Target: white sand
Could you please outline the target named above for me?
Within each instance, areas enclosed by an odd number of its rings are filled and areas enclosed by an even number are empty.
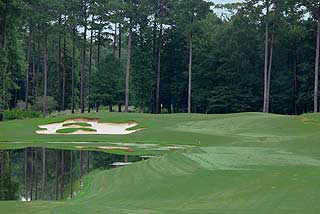
[[[142,129],[132,130],[126,130],[133,127],[134,127],[138,125],[139,124],[134,122],[122,123],[101,123],[96,120],[80,119],[71,119],[65,121],[61,123],[57,123],[44,125],[40,125],[39,128],[45,129],[47,130],[39,130],[35,132],[38,134],[44,134],[75,135],[89,134],[110,135],[124,135],[133,133],[138,131]],[[97,131],[87,131],[79,130],[75,132],[71,133],[57,133],[57,130],[63,129],[67,129],[65,128],[89,128]],[[68,126],[63,126],[63,125],[68,123],[86,123],[91,125],[92,126],[84,127],[76,125]]]

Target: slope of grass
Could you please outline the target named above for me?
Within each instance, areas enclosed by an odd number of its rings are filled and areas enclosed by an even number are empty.
[[[34,133],[38,124],[44,124],[50,122],[60,122],[71,116],[66,117],[5,122],[0,124],[0,141],[8,141],[0,145],[5,148],[29,145],[48,145],[52,147],[71,147],[73,144],[46,144],[46,141],[52,142],[85,141],[93,142],[89,146],[103,145],[107,142],[124,142],[141,144],[146,143],[155,143],[161,145],[191,145],[195,147],[169,153],[160,157],[128,166],[107,171],[96,171],[85,178],[85,188],[77,198],[58,202],[34,202],[30,203],[16,202],[0,202],[0,213],[96,213],[137,214],[200,214],[215,213],[302,214],[310,214],[317,213],[320,209],[320,173],[320,115],[314,114],[299,116],[287,116],[252,113],[221,115],[161,115],[100,113],[84,115],[87,117],[98,118],[103,122],[126,122],[132,119],[147,129],[130,135],[118,136],[39,136]],[[14,129],[22,129],[21,134],[14,136]],[[153,153],[147,147],[144,152]]]

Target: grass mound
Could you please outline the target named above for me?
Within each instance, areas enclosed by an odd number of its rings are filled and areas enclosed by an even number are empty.
[[[67,123],[63,124],[64,127],[73,126],[89,127],[91,127],[91,125],[87,123],[83,122],[77,122],[73,123]]]
[[[81,131],[92,132],[96,132],[96,130],[95,129],[87,128],[67,128],[63,129],[60,129],[56,131],[56,133],[60,133],[64,134],[73,133],[77,131]]]

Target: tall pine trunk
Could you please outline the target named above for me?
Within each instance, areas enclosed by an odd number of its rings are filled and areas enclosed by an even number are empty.
[[[118,43],[118,55],[119,61],[120,63],[121,56],[122,52],[121,54],[122,42],[122,33],[121,24],[119,24],[119,28]]]
[[[63,66],[62,83],[62,96],[61,109],[64,110],[65,108],[65,101],[66,85],[66,71],[67,67],[66,63],[67,59],[66,40],[66,34],[64,34],[63,45]]]
[[[267,9],[265,21],[265,53],[264,70],[264,98],[263,111],[264,113],[268,113],[268,102],[267,98],[268,82],[268,68],[269,50],[269,0],[266,0],[266,5]]]
[[[117,37],[117,24],[115,24],[114,34],[113,37],[114,37],[113,40],[113,55],[116,59],[116,51]]]
[[[61,92],[61,35],[60,30],[62,19],[60,14],[59,19],[59,24],[58,41],[58,47],[57,64],[57,99],[59,106],[59,108],[57,109],[61,110],[62,99]]]
[[[160,112],[160,90],[161,72],[161,58],[162,40],[162,34],[163,26],[161,23],[160,27],[159,38],[158,57],[157,74],[156,94],[156,113],[159,114]]]
[[[86,39],[87,29],[87,25],[85,24],[84,26],[83,41],[82,59],[81,70],[81,90],[80,101],[81,113],[84,113],[84,106],[85,86],[85,74],[86,56]],[[85,21],[86,23],[86,18]]]
[[[41,54],[40,39],[37,44],[37,62],[36,77],[35,76],[36,82],[35,95],[36,99],[39,95],[40,82],[39,80],[40,70]]]
[[[317,41],[316,52],[315,67],[315,71],[314,76],[315,74],[314,81],[314,112],[317,113],[318,111],[318,93],[319,75],[319,61],[320,43],[320,14],[317,14],[317,21],[318,19],[317,26]]]
[[[131,57],[131,53],[132,35],[132,30],[131,25],[129,29],[128,42],[127,59],[126,71],[125,84],[125,112],[128,112],[129,110],[129,85],[130,75]],[[130,26],[131,24],[131,19],[130,21]]]
[[[274,41],[274,33],[273,33],[271,41],[271,45],[270,54],[268,73],[267,84],[267,100],[266,105],[267,103],[266,110],[268,112],[270,112],[270,92],[271,76],[272,69],[273,57]]]
[[[25,79],[25,110],[28,110],[29,96],[29,66],[30,56],[31,42],[32,30],[30,26],[29,35],[28,41],[27,58],[26,68]]]
[[[189,73],[188,77],[189,75],[188,82],[188,113],[191,113],[191,104],[192,88],[192,57],[193,59],[192,55],[193,49],[192,51],[193,47],[193,40],[192,36],[193,38],[192,32],[190,32],[189,37]]]
[[[75,60],[76,42],[76,27],[74,26],[72,30],[72,73],[71,93],[71,109],[73,115],[75,112]]]
[[[35,43],[33,40],[32,49],[33,49],[32,52],[33,56],[32,54],[32,94],[33,100],[35,100],[35,96],[36,84],[36,50]]]
[[[92,63],[93,47],[93,29],[91,29],[90,42],[89,59],[89,66],[88,70],[89,68],[88,77],[88,112],[90,113],[92,105],[91,107],[91,79],[92,67]]]
[[[44,39],[44,71],[44,86],[43,84],[44,90],[43,94],[42,107],[42,111],[44,117],[47,113],[47,87],[48,69],[48,55],[47,38],[47,34],[46,32]]]
[[[99,72],[100,66],[100,57],[101,43],[101,31],[99,28],[98,32],[98,36],[97,47],[97,58],[98,70]],[[100,23],[101,25],[101,20]]]

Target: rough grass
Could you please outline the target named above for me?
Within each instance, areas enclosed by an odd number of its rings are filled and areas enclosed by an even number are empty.
[[[108,113],[102,112],[97,114],[86,114],[85,117],[100,118],[100,122],[125,122],[133,120],[146,129],[133,134],[124,136],[70,136],[66,135],[48,136],[39,136],[33,133],[38,124],[45,124],[49,122],[61,122],[69,118],[76,118],[80,115],[52,118],[15,121],[8,121],[0,124],[0,141],[9,141],[0,145],[3,148],[23,147],[28,145],[37,146],[45,145],[54,148],[71,148],[82,144],[76,141],[91,142],[83,145],[93,148],[106,145],[110,146],[112,142],[138,144],[157,144],[161,146],[168,146],[177,144],[186,146],[191,145],[195,147],[169,153],[157,158],[108,171],[96,171],[85,178],[85,188],[75,199],[58,202],[34,202],[30,203],[14,202],[0,202],[0,213],[105,213],[128,214],[209,214],[213,213],[248,214],[311,214],[318,213],[320,209],[320,188],[319,184],[320,178],[320,114],[311,114],[299,116],[287,116],[252,113],[221,115],[189,115],[185,114],[171,115],[128,114]],[[153,153],[152,146],[147,146],[135,153]]]
[[[81,131],[92,132],[96,132],[96,130],[95,129],[87,128],[66,128],[62,129],[59,129],[55,132],[58,133],[64,134],[73,133],[77,131]]]
[[[91,127],[91,125],[87,123],[83,122],[77,122],[73,123],[67,123],[63,124],[64,127],[73,126],[89,127]]]

